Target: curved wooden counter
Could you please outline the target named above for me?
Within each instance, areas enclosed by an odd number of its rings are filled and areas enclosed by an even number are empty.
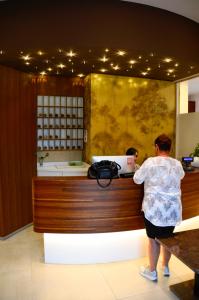
[[[143,196],[143,185],[137,185],[130,179],[115,179],[108,188],[103,189],[98,186],[96,180],[87,179],[86,177],[35,177],[33,180],[33,217],[34,229],[36,232],[55,233],[94,233],[111,232],[132,230],[136,229],[140,229],[144,227],[141,212],[141,204]],[[182,191],[183,219],[187,219],[199,215],[199,172],[198,170],[186,174],[182,182]]]

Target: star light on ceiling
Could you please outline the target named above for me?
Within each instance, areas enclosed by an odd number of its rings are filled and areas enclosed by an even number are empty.
[[[114,66],[113,64],[112,68],[115,70],[119,70],[121,68],[117,65]]]
[[[104,56],[101,58],[98,59],[103,62],[106,62],[110,59],[105,56]]]
[[[177,79],[184,78],[189,74],[199,73],[199,66],[191,63],[189,65],[182,61],[177,61],[175,57],[165,56],[158,56],[158,54],[150,53],[146,54],[127,51],[123,50],[111,49],[106,48],[100,50],[88,49],[81,52],[77,49],[78,51],[62,49],[55,49],[54,52],[49,53],[44,49],[40,49],[37,51],[32,51],[28,52],[18,50],[16,54],[17,59],[12,57],[8,51],[0,50],[0,63],[5,64],[6,58],[11,67],[12,60],[15,64],[15,68],[26,72],[30,72],[34,74],[39,74],[45,69],[49,75],[55,75],[68,76],[82,74],[85,76],[98,70],[102,73],[117,74],[122,76],[139,77],[146,76],[150,78],[162,80],[173,80],[174,76]]]
[[[26,61],[31,60],[33,58],[29,56],[31,55],[28,54],[26,55],[22,55],[21,58]]]
[[[66,67],[64,64],[61,63],[57,65],[58,68],[62,69]]]
[[[40,50],[36,53],[41,56],[42,55],[45,53]]]
[[[130,59],[129,64],[136,64],[138,62],[135,60],[131,60]]]
[[[124,56],[126,53],[126,51],[122,50],[118,50],[117,53],[118,56]]]
[[[76,53],[71,50],[68,52],[66,52],[66,56],[71,57],[73,57],[77,55]]]
[[[100,68],[100,72],[104,73],[107,72],[107,69],[102,68],[101,70]]]
[[[167,63],[171,62],[172,60],[172,58],[164,58],[163,61]]]

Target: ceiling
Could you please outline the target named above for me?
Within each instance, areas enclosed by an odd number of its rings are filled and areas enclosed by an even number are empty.
[[[199,1],[197,0],[165,0],[134,0],[123,0],[123,1],[139,3],[141,4],[148,5],[159,8],[164,9],[169,11],[180,15],[193,20],[194,21],[199,23]]]
[[[0,1],[0,25],[1,31],[0,54],[0,64],[8,66],[22,71],[39,75],[74,76],[84,76],[90,73],[100,73],[174,81],[199,74],[199,24],[187,18],[169,12],[170,0],[165,1],[164,10],[146,5],[116,0],[104,0],[64,1],[60,0],[52,1],[47,0],[23,1],[8,1]],[[187,2],[187,0],[172,0],[174,10],[177,4]],[[146,2],[155,5],[163,1],[151,1],[135,1],[142,3]],[[199,0],[188,0],[192,5]]]

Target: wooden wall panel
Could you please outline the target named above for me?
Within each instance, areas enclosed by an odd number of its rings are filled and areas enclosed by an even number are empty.
[[[62,96],[76,96],[83,97],[84,95],[84,80],[79,77],[69,78],[65,77],[67,78],[57,76],[57,77],[50,76],[46,76],[44,81],[40,80],[43,77],[39,77],[36,81],[37,81],[37,94],[40,95],[48,95],[57,96],[55,95]]]
[[[40,232],[69,233],[93,233],[121,231],[139,229],[144,227],[141,211],[141,206],[143,195],[143,185],[137,185],[130,179],[117,179],[113,180],[110,186],[105,189],[100,188],[97,184],[96,180],[92,180],[85,177],[36,177],[33,181],[33,209],[34,215],[33,222],[35,231]],[[182,182],[182,193],[183,219],[190,218],[199,215],[199,203],[198,199],[199,191],[199,171],[187,174]]]
[[[1,124],[0,145],[0,233],[0,237],[5,236],[24,226],[32,221],[32,177],[36,175],[36,103],[37,95],[57,95],[84,96],[84,91],[83,80],[79,78],[48,77],[43,78],[21,72],[8,67],[0,66],[0,120]]]
[[[1,170],[0,175],[0,185],[1,190],[0,197],[0,215],[2,218],[0,225],[0,235],[5,236],[22,227],[32,222],[31,187],[32,178],[36,173],[36,157],[35,153],[36,147],[36,104],[35,100],[36,94],[36,87],[32,82],[32,76],[6,67],[0,66],[0,120],[1,124],[0,145],[0,166]]]

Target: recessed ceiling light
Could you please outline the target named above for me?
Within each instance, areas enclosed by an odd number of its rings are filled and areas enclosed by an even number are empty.
[[[37,54],[41,56],[42,55],[45,53],[39,50],[37,53]]]
[[[100,68],[100,72],[104,72],[102,73],[107,72],[107,69],[102,68],[101,70]]]
[[[148,66],[147,71],[150,71],[152,69],[149,67]]]
[[[65,54],[68,55],[66,56],[72,57],[76,56],[76,53],[71,50]]]
[[[66,67],[64,64],[61,63],[57,65],[58,68],[62,69]]]
[[[80,76],[80,78],[85,76],[85,75],[81,73],[77,75],[79,78]]]
[[[131,60],[130,59],[129,64],[134,64],[138,61],[134,60]]]
[[[146,72],[141,72],[142,75],[145,76],[149,73]]]
[[[178,67],[180,65],[177,63],[176,62],[175,67]]]
[[[173,60],[170,58],[164,58],[163,61],[167,63],[171,62]]]
[[[99,58],[100,61],[105,62],[109,60],[110,59],[105,56],[101,57],[103,58]]]
[[[142,56],[137,57],[140,59],[142,59]]]
[[[122,56],[123,56],[127,53],[123,50],[118,50],[117,53],[117,55]]]
[[[41,71],[43,72],[39,72],[41,73],[39,74],[43,76],[47,74],[46,73],[45,71]]]
[[[107,48],[106,47],[105,52],[109,52],[109,49]]]
[[[51,68],[46,69],[49,71],[50,71],[54,70]]]
[[[118,65],[116,65],[112,67],[114,70],[119,70],[120,69]]]
[[[26,61],[25,63],[26,65],[30,65],[30,62]]]
[[[168,69],[167,72],[169,73],[173,73],[174,71],[174,69]]]
[[[21,57],[23,60],[27,61],[31,59],[32,59],[29,54],[27,55],[25,55]]]
[[[0,50],[0,55],[3,55],[4,53],[4,51],[2,50]]]

